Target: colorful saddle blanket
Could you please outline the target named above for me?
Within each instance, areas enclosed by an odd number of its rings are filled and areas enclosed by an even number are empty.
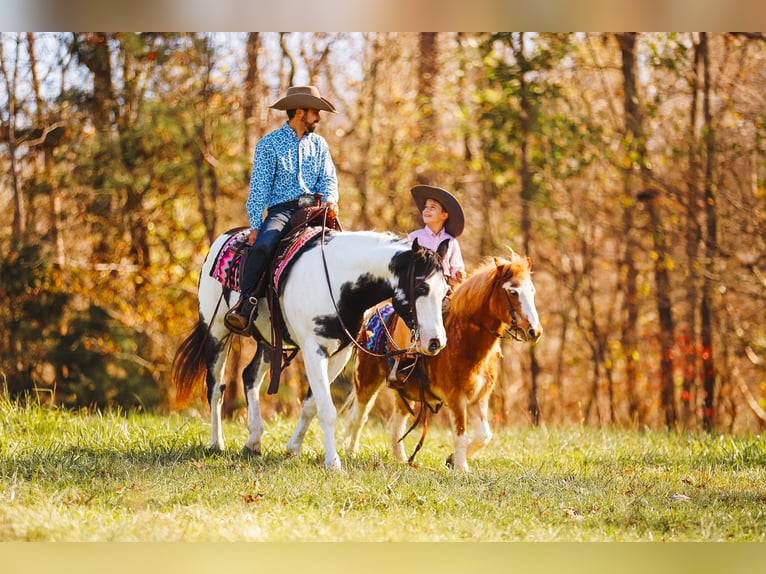
[[[211,270],[211,276],[217,280],[225,287],[237,292],[241,292],[241,273],[244,260],[250,248],[247,240],[250,230],[246,228],[233,234],[224,244]],[[294,238],[277,257],[277,262],[273,278],[274,286],[279,292],[280,281],[287,276],[287,272],[294,261],[296,255],[307,245],[309,241],[322,231],[322,227],[308,227]]]
[[[282,279],[286,277],[287,273],[295,258],[311,240],[324,230],[322,226],[315,226],[313,227],[307,227],[293,240],[289,244],[280,255],[278,255],[273,278],[273,282],[276,292],[279,293]]]
[[[247,241],[250,229],[244,228],[231,236],[224,244],[215,261],[211,270],[211,276],[218,281],[225,287],[237,292],[241,291],[240,278],[242,265],[250,247]]]
[[[384,322],[390,330],[389,319],[394,313],[393,307],[390,303],[379,308],[379,313],[373,313],[365,326],[367,333],[367,340],[363,343],[366,349],[374,353],[383,354],[387,352],[388,337],[386,335],[386,328]]]

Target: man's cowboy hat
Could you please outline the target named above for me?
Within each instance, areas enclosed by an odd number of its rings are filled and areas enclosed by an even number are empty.
[[[431,199],[440,203],[449,216],[445,224],[445,228],[446,232],[456,238],[461,235],[464,229],[464,216],[462,208],[457,199],[449,192],[441,188],[427,185],[418,185],[411,189],[412,196],[420,212],[424,209],[426,200]]]
[[[287,94],[269,107],[279,110],[306,109],[314,109],[336,113],[336,110],[332,103],[322,97],[319,91],[315,86],[309,85],[305,86],[294,86],[287,88]]]

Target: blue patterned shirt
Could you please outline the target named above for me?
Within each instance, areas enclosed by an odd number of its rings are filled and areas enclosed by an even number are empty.
[[[269,207],[281,203],[294,200],[304,193],[321,193],[324,201],[338,202],[338,183],[334,164],[326,140],[315,133],[306,133],[299,141],[294,130],[286,121],[283,126],[265,135],[256,146],[250,183],[250,189],[246,207],[251,228],[260,229],[264,213]]]

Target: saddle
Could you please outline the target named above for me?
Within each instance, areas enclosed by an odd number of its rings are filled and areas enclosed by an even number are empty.
[[[268,390],[268,394],[275,394],[278,390],[279,380],[282,370],[288,366],[298,351],[297,345],[289,340],[279,304],[279,294],[293,262],[314,237],[327,230],[342,231],[342,227],[335,211],[326,206],[321,205],[321,194],[314,194],[313,205],[302,206],[293,215],[287,225],[286,232],[278,245],[275,258],[257,281],[254,295],[259,298],[265,297],[268,303],[271,319],[271,382]],[[232,235],[223,246],[212,267],[210,275],[217,280],[227,289],[239,292],[241,288],[240,280],[250,246],[248,242],[249,228],[240,227],[233,230]],[[285,350],[285,339],[290,348]]]
[[[289,341],[279,302],[279,294],[290,267],[295,258],[313,238],[328,229],[338,231],[343,231],[336,212],[329,207],[321,205],[321,194],[314,194],[314,204],[299,208],[293,215],[288,224],[288,231],[280,242],[275,259],[270,266],[266,276],[273,279],[268,281],[267,298],[271,319],[271,340],[270,383],[267,394],[274,394],[278,392],[281,371],[289,365],[299,350],[293,341]],[[288,350],[283,349],[286,338],[292,347]]]

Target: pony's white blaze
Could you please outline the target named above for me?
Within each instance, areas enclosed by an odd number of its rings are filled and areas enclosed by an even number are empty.
[[[444,348],[447,342],[446,332],[442,319],[442,302],[448,291],[448,284],[441,273],[437,273],[425,282],[429,291],[429,296],[417,298],[415,304],[417,314],[419,333],[416,350],[420,353],[428,355],[434,355]]]
[[[535,304],[535,292],[536,290],[531,278],[524,278],[518,285],[514,286],[509,282],[503,283],[503,288],[510,292],[516,292],[520,302],[522,314],[530,322],[530,328],[534,331],[535,335],[530,337],[529,332],[524,335],[534,340],[538,340],[543,331]]]

